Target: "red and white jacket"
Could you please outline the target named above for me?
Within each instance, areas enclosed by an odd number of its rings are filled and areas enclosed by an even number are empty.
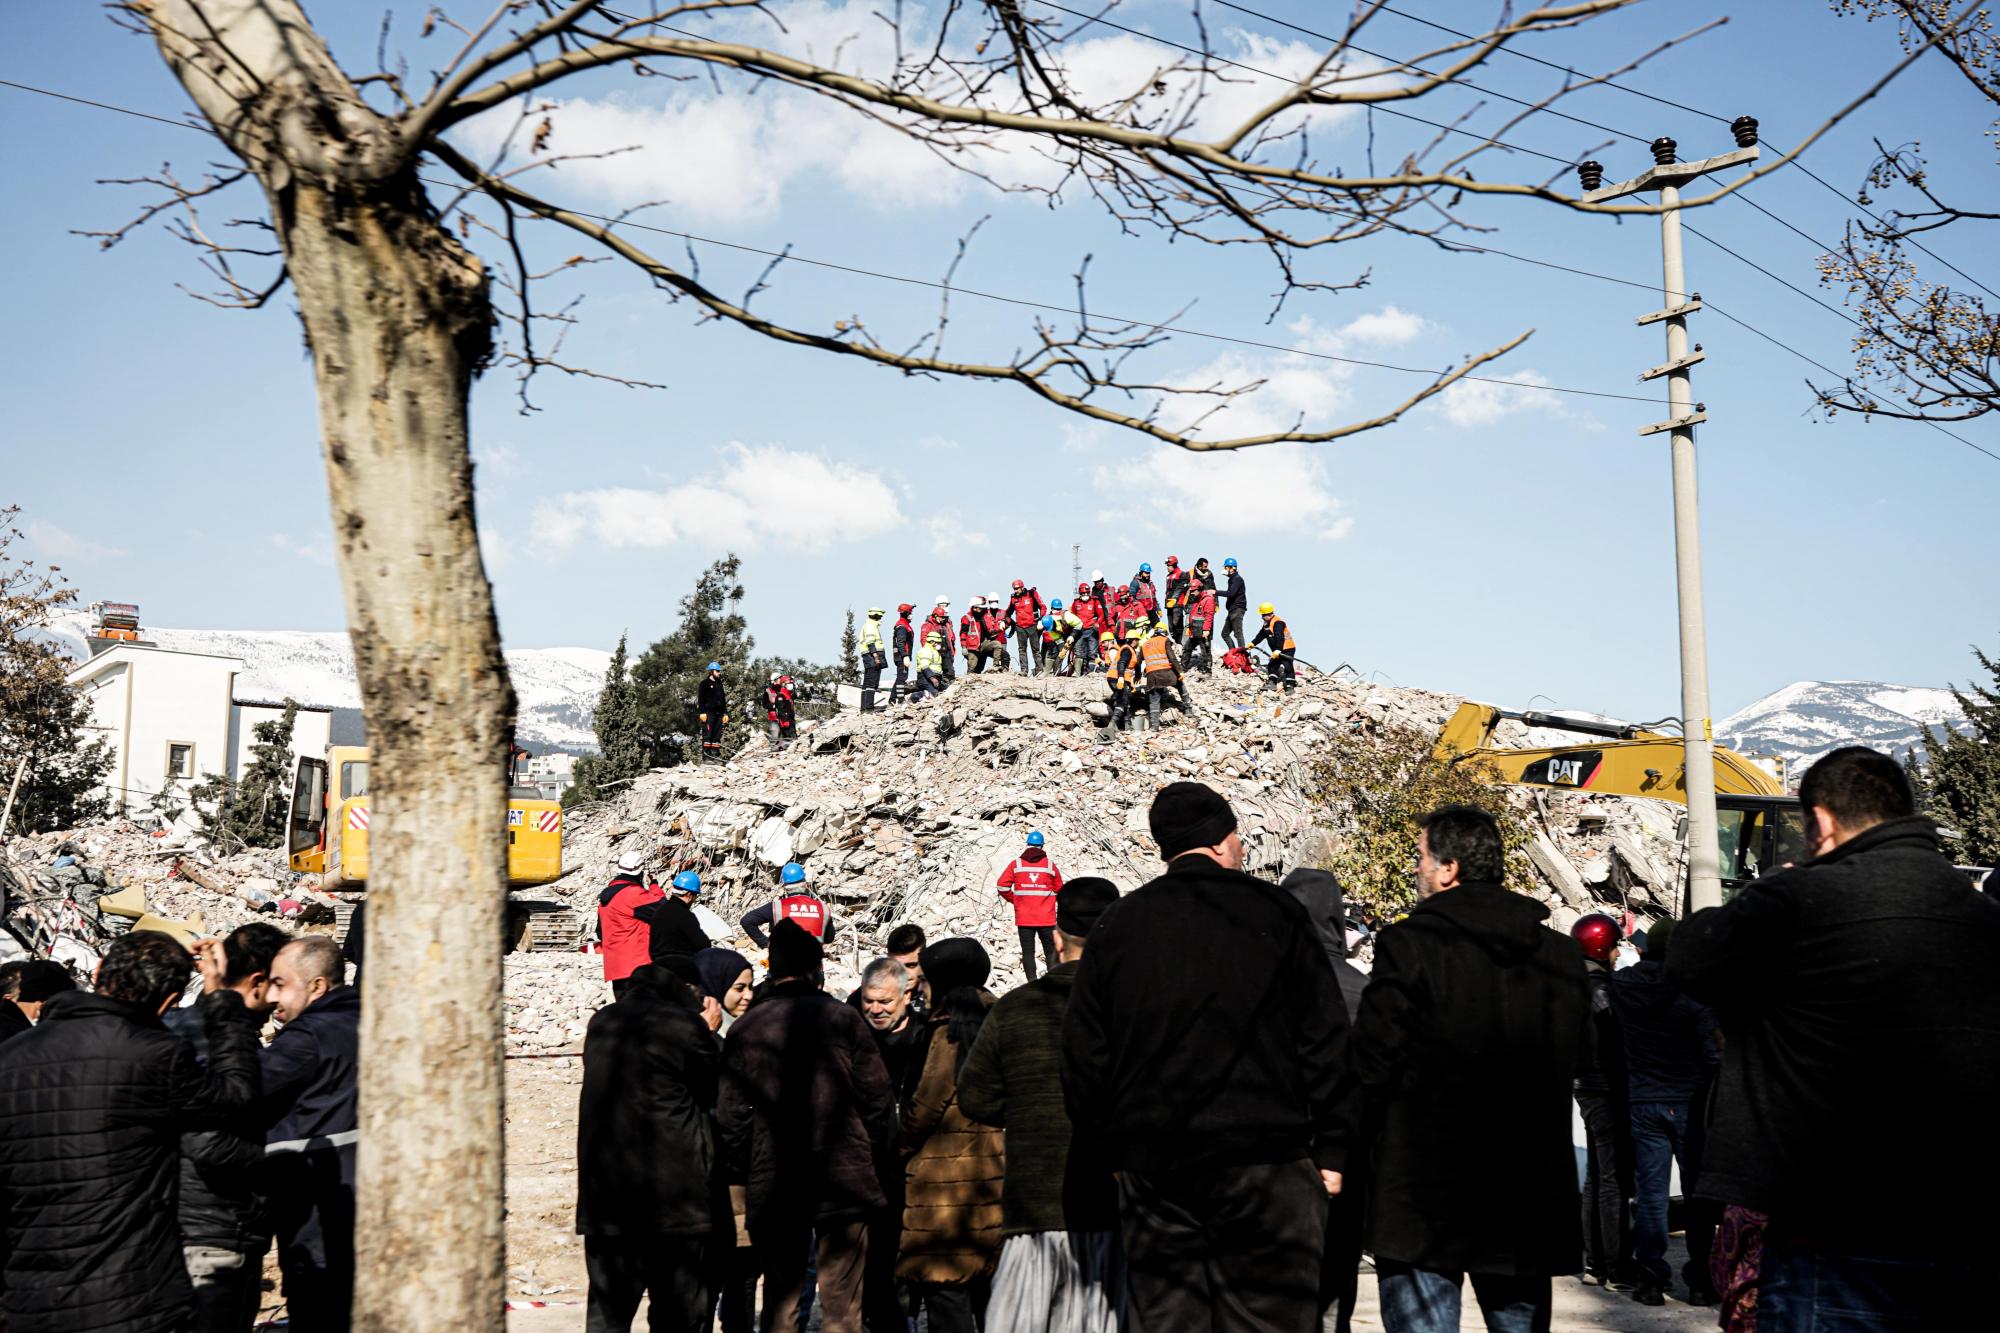
[[[1063,884],[1063,876],[1041,849],[1027,848],[1006,867],[996,881],[1001,897],[1013,905],[1018,927],[1053,927],[1056,923],[1056,896]]]

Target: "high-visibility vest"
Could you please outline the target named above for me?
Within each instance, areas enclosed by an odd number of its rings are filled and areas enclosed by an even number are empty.
[[[1170,671],[1172,667],[1167,641],[1163,636],[1153,635],[1142,641],[1141,648],[1143,668],[1147,673]]]
[[[926,643],[917,650],[915,661],[917,670],[942,672],[943,662],[941,651],[936,644]]]
[[[1104,673],[1108,683],[1114,690],[1124,688],[1129,682],[1129,674],[1127,658],[1127,649],[1122,646],[1115,646],[1104,654],[1105,669]]]
[[[865,622],[860,638],[860,649],[864,652],[883,650],[883,642],[879,622],[871,618]]]
[[[825,904],[813,894],[803,893],[783,896],[774,901],[773,924],[782,920],[790,920],[815,938],[824,938],[827,914]]]
[[[1274,651],[1295,651],[1295,644],[1287,623],[1274,615],[1266,622],[1274,645]],[[1277,641],[1282,637],[1282,647],[1277,647]]]

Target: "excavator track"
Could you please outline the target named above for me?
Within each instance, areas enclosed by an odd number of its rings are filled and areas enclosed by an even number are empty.
[[[574,952],[582,945],[582,922],[566,904],[542,900],[530,901],[510,900],[508,906],[507,948],[511,952]]]

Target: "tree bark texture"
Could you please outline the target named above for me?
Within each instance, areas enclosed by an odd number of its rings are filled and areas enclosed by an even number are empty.
[[[504,1327],[501,940],[506,890],[506,757],[515,711],[475,527],[468,425],[468,388],[492,349],[492,307],[484,267],[441,226],[390,126],[368,110],[292,0],[155,0],[143,6],[169,64],[222,137],[263,183],[313,357],[337,557],[371,751],[371,858],[361,1046],[355,1329],[376,1332],[497,1329]]]

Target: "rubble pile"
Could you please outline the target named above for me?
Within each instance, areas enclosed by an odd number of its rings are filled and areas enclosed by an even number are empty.
[[[1189,778],[1213,785],[1237,810],[1250,871],[1274,877],[1323,855],[1338,830],[1328,829],[1305,795],[1310,768],[1332,738],[1347,730],[1399,726],[1434,734],[1460,701],[1454,696],[1309,673],[1291,695],[1266,691],[1255,677],[1225,674],[1191,678],[1192,712],[1169,710],[1159,731],[1110,732],[1102,680],[985,674],[963,678],[941,697],[869,715],[847,714],[806,729],[783,751],[758,741],[723,765],[679,767],[641,775],[618,800],[570,811],[565,825],[566,884],[602,885],[623,853],[636,850],[655,874],[691,866],[704,876],[704,901],[728,922],[775,893],[777,867],[796,859],[841,924],[827,962],[836,986],[852,980],[895,924],[916,920],[933,935],[972,935],[988,946],[1003,986],[1018,980],[1018,950],[1010,913],[992,886],[1031,828],[1042,830],[1065,876],[1102,875],[1128,889],[1156,875],[1160,863],[1145,818],[1153,795],[1165,783]],[[1594,901],[1671,895],[1673,858],[1660,850],[1660,819],[1670,841],[1674,815],[1642,816],[1627,808],[1661,803],[1550,793],[1534,822],[1551,867],[1542,870],[1547,898],[1574,913]]]

